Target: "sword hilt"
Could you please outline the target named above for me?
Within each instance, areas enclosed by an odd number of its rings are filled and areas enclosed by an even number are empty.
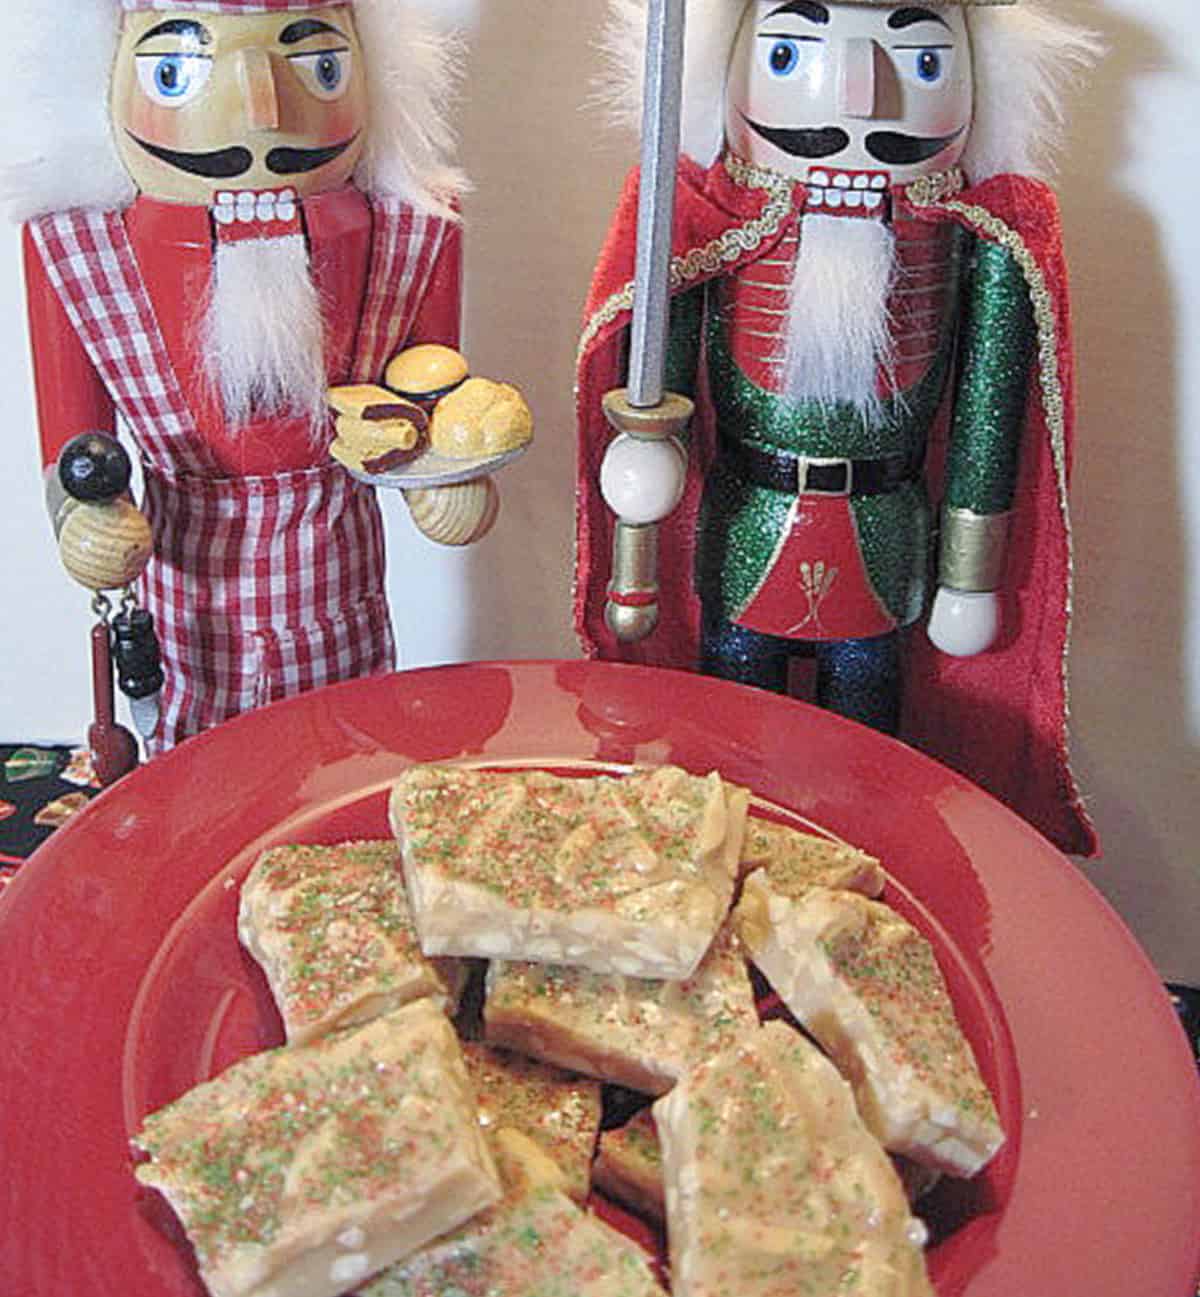
[[[601,468],[601,489],[607,503],[617,516],[613,541],[612,567],[605,608],[605,623],[618,640],[629,644],[646,638],[657,626],[659,613],[658,559],[658,523],[676,507],[683,490],[687,459],[679,440],[695,409],[689,397],[666,392],[656,406],[636,407],[629,402],[627,389],[615,389],[605,394],[602,405],[606,418],[619,435],[610,444]]]

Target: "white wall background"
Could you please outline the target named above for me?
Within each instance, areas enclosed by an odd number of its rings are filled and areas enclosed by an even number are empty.
[[[1080,380],[1079,451],[1073,489],[1078,571],[1072,683],[1075,760],[1105,843],[1105,858],[1087,870],[1132,926],[1165,977],[1200,984],[1200,298],[1200,45],[1192,0],[1060,0],[1060,10],[1101,31],[1112,51],[1074,108],[1060,186],[1073,283]],[[410,666],[465,659],[576,655],[570,620],[573,470],[572,357],[590,268],[634,143],[610,138],[580,104],[594,64],[589,52],[602,6],[582,0],[483,0],[462,121],[463,158],[477,185],[468,205],[466,345],[474,370],[522,384],[539,419],[536,446],[502,478],[503,512],[494,533],[468,552],[438,550],[415,533],[398,498],[387,502],[392,595],[403,662]],[[89,718],[88,596],[59,569],[42,505],[15,230],[0,230],[0,359],[5,477],[0,516],[4,579],[0,641],[0,738],[78,739]]]

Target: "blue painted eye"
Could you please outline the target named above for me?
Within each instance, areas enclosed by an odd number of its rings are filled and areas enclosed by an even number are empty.
[[[156,87],[163,96],[174,98],[185,94],[188,88],[189,81],[183,59],[177,56],[169,56],[161,59],[155,64],[154,77]]]
[[[775,76],[782,77],[790,75],[795,69],[799,62],[799,49],[797,43],[790,39],[777,39],[770,49],[768,59],[770,70]]]
[[[140,87],[151,100],[163,106],[179,107],[195,98],[208,79],[212,69],[211,57],[182,53],[137,55],[136,69]]]
[[[335,53],[330,53],[320,56],[314,66],[314,74],[321,87],[328,91],[335,90],[342,80],[342,70],[341,61]]]
[[[930,83],[935,83],[942,76],[942,59],[939,51],[935,49],[925,49],[918,52],[916,58],[916,73],[921,80]]]
[[[952,46],[902,47],[896,51],[897,67],[902,76],[909,81],[923,87],[939,86],[946,81],[953,65],[955,51]]]
[[[320,99],[333,100],[344,94],[350,83],[352,55],[348,47],[307,54],[289,55],[289,61],[300,76],[307,89]]]

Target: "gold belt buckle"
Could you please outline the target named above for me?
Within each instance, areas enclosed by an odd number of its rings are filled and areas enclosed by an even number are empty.
[[[798,459],[797,474],[798,493],[838,498],[849,496],[853,488],[853,460],[839,457],[815,457],[800,455]],[[840,467],[844,469],[844,482],[842,489],[832,489],[808,485],[808,471],[810,467]]]

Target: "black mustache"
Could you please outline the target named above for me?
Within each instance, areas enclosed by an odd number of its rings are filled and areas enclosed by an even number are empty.
[[[140,147],[153,156],[185,172],[213,179],[231,179],[249,170],[253,162],[251,151],[243,147],[233,147],[207,152],[182,152],[149,142],[129,132],[130,136]]]
[[[187,173],[213,179],[231,179],[243,174],[252,167],[254,159],[250,150],[239,145],[208,152],[184,152],[151,143],[129,132],[130,138],[149,154]],[[283,175],[302,173],[316,169],[345,152],[358,136],[353,136],[341,143],[319,148],[294,148],[280,147],[272,149],[266,154],[265,165],[272,173]]]
[[[841,128],[832,126],[821,128],[793,128],[771,127],[750,119],[743,114],[743,119],[754,132],[789,155],[826,159],[844,150],[851,143],[849,134]],[[948,135],[933,137],[912,136],[897,132],[869,132],[864,141],[865,151],[880,162],[903,165],[923,162],[934,156],[956,140],[966,129],[964,125]]]
[[[851,142],[847,132],[837,127],[815,128],[787,128],[771,127],[754,121],[743,114],[744,120],[754,132],[783,151],[791,155],[815,158],[829,157],[845,149]]]
[[[902,165],[923,162],[934,156],[956,140],[966,130],[964,126],[947,135],[936,137],[918,137],[895,132],[871,132],[866,136],[864,147],[871,156],[882,162]]]
[[[295,148],[279,147],[271,149],[266,155],[265,164],[272,173],[284,175],[307,172],[315,169],[339,156],[347,150],[358,136],[354,136],[337,144],[320,148]]]

